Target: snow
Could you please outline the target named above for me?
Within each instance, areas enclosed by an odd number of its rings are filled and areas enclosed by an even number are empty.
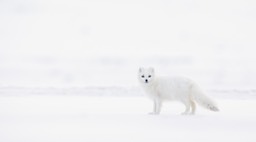
[[[226,99],[218,99],[221,112],[214,113],[199,107],[196,115],[192,116],[186,116],[180,115],[184,108],[181,104],[173,102],[164,105],[163,112],[157,116],[147,114],[151,111],[152,103],[145,97],[100,97],[78,96],[45,96],[0,96],[0,140],[6,142],[31,142],[36,141],[40,142],[47,141],[60,141],[64,142],[77,141],[95,141],[93,142],[108,141],[116,142],[121,141],[132,141],[136,142],[143,141],[160,141],[164,142],[171,141],[200,141],[198,142],[208,141],[212,142],[219,141],[245,141],[252,142],[256,140],[255,134],[256,128],[255,99],[238,100]]]
[[[211,141],[254,142],[256,129],[256,87],[255,47],[256,43],[256,16],[256,2],[252,0],[185,0],[181,1],[159,0],[131,0],[127,1],[113,0],[21,0],[0,0],[0,142],[49,142],[53,141],[70,142],[88,141],[93,142],[109,141],[113,142],[172,141],[196,141],[200,142]],[[155,67],[156,75],[177,75],[186,76],[196,81],[206,92],[218,102],[221,111],[217,113],[211,112],[199,107],[196,116],[181,116],[184,107],[176,102],[165,104],[162,114],[158,116],[148,115],[152,108],[152,104],[143,94],[137,83],[137,69],[142,66],[148,66]]]

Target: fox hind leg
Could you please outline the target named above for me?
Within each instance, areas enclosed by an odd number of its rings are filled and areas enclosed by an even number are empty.
[[[190,114],[193,115],[195,114],[196,109],[196,105],[194,101],[190,101],[191,109],[191,110]]]

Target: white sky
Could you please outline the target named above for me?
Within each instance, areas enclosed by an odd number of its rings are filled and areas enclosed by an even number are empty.
[[[137,58],[141,59],[150,57],[154,58],[182,57],[195,59],[197,66],[203,65],[207,65],[207,68],[219,66],[220,60],[222,63],[221,67],[230,66],[229,62],[235,62],[244,70],[243,73],[251,69],[251,65],[255,59],[254,53],[256,44],[256,27],[256,2],[252,0],[186,0],[182,1],[160,0],[61,0],[5,0],[0,2],[0,63],[6,66],[1,69],[7,71],[17,69],[16,64],[25,68],[29,68],[31,62],[41,60],[50,62],[53,60],[64,62],[72,60],[83,61],[89,58],[97,58],[101,60],[110,57],[112,61],[117,57],[125,58],[127,60],[132,60],[136,62]],[[231,69],[236,65],[231,65]]]
[[[187,52],[191,51],[212,52],[213,48],[245,48],[253,49],[256,29],[254,25],[256,24],[255,12],[255,1],[241,1],[219,0],[215,1],[195,0],[177,1],[161,0],[131,0],[127,1],[113,0],[104,1],[92,0],[82,1],[78,0],[70,1],[47,0],[41,1],[30,0],[18,1],[12,1],[3,1],[0,8],[2,22],[1,23],[1,48],[9,48],[11,52],[16,51],[22,54],[49,54],[50,56],[61,55],[70,55],[75,56],[91,53],[115,54],[131,52],[137,54],[146,53],[166,53],[167,50],[171,52]]]

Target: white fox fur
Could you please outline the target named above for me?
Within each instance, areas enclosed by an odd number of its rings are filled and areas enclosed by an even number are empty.
[[[161,108],[163,101],[171,100],[175,100],[179,101],[184,104],[186,108],[184,112],[181,114],[195,114],[196,109],[196,105],[195,102],[196,102],[205,108],[206,108],[212,111],[220,111],[215,103],[215,102],[205,95],[201,90],[198,85],[191,80],[187,78],[181,77],[156,77],[153,68],[140,68],[139,70],[138,77],[141,84],[149,98],[153,100],[154,104],[153,112],[150,114],[159,114],[161,110]]]

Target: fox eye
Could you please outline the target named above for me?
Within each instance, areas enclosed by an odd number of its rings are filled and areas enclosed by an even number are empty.
[[[144,78],[146,76],[143,75],[140,77]]]
[[[151,78],[151,75],[147,76],[150,78]]]

